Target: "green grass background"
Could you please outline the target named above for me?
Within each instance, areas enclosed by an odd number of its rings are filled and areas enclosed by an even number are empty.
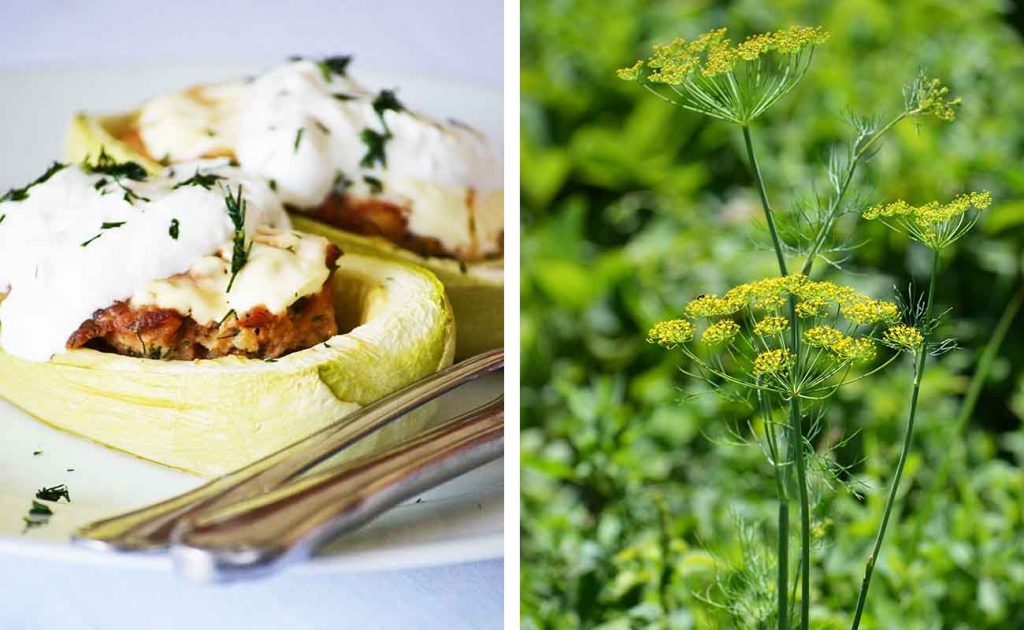
[[[749,408],[709,394],[677,371],[681,358],[643,343],[650,324],[677,314],[690,297],[774,273],[764,234],[752,229],[760,213],[738,128],[673,108],[614,76],[614,69],[632,64],[651,44],[725,25],[737,36],[796,23],[825,25],[833,38],[818,50],[805,81],[762,119],[755,133],[775,206],[791,208],[821,175],[828,146],[850,137],[842,112],[893,114],[901,106],[901,87],[921,68],[945,80],[964,103],[954,124],[901,124],[859,178],[861,190],[871,202],[903,198],[919,203],[985,187],[996,201],[978,228],[945,259],[937,300],[952,309],[946,329],[964,348],[933,363],[924,382],[915,444],[902,485],[903,500],[876,571],[863,628],[1024,628],[1024,315],[1015,318],[968,425],[962,431],[953,423],[980,354],[1021,279],[1024,212],[1024,56],[1019,5],[1003,1],[755,1],[525,0],[522,4],[522,613],[524,628],[713,628],[758,624],[770,600],[759,589],[758,572],[768,571],[773,551],[774,485],[759,448],[721,439],[751,414]],[[910,386],[911,365],[905,363],[846,389],[831,407],[818,446],[848,438],[835,457],[850,470],[841,487],[818,490],[812,619],[815,627],[847,627],[899,448]],[[845,265],[843,277],[884,297],[927,274],[927,252],[877,225],[845,221],[838,231],[863,244]],[[951,482],[928,504],[925,491],[944,458],[951,458]]]

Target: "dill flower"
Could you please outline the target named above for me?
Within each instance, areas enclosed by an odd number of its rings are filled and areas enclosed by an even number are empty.
[[[883,333],[882,342],[889,347],[898,350],[915,352],[920,348],[924,341],[923,335],[917,328],[903,324],[899,324],[889,328]]]
[[[722,298],[712,295],[702,295],[690,301],[684,309],[684,313],[690,318],[707,317],[717,317],[734,314],[743,307],[743,302],[734,298],[727,297]]]
[[[740,326],[733,320],[726,319],[714,323],[707,327],[701,337],[701,341],[709,345],[717,345],[728,342],[740,332]]]
[[[774,32],[751,35],[735,46],[727,36],[727,28],[712,29],[691,41],[679,37],[666,44],[655,44],[648,58],[616,71],[620,79],[637,82],[668,101],[693,111],[744,125],[757,117],[794,87],[802,78],[809,64],[812,48],[828,40],[829,34],[820,27],[791,26]],[[651,85],[665,86],[668,97]],[[677,103],[675,96],[684,99]]]
[[[826,311],[828,304],[823,298],[812,298],[810,299],[801,301],[796,304],[795,311],[798,317],[805,319],[821,316]]]
[[[835,344],[830,350],[836,358],[845,361],[871,361],[876,355],[876,347],[874,343],[871,339],[865,337],[855,338],[847,336]]]
[[[666,348],[670,349],[678,345],[691,341],[695,335],[695,326],[690,322],[683,319],[676,319],[659,322],[653,326],[649,332],[647,338],[648,343],[654,343]]]
[[[901,315],[899,308],[895,303],[871,298],[863,298],[851,302],[841,307],[841,312],[846,319],[856,324],[863,325],[895,322],[899,320]]]
[[[815,326],[803,332],[802,339],[806,346],[825,349],[831,349],[838,343],[847,337],[840,331],[830,326]]]
[[[991,195],[986,191],[963,193],[947,203],[932,201],[919,206],[914,206],[902,200],[873,206],[865,211],[862,216],[868,220],[881,220],[885,225],[914,239],[935,250],[941,249],[955,242],[975,225],[982,211],[991,205]]]
[[[774,349],[762,352],[756,356],[753,365],[753,372],[755,376],[774,375],[779,375],[787,373],[796,363],[796,355],[788,349]]]
[[[755,334],[762,336],[769,336],[781,333],[789,328],[789,322],[786,318],[779,316],[768,316],[757,322],[753,329]]]
[[[955,119],[956,112],[955,108],[961,105],[961,97],[949,98],[949,88],[943,85],[939,79],[929,78],[922,74],[905,90],[906,108],[911,114],[932,115],[940,120],[948,122]]]

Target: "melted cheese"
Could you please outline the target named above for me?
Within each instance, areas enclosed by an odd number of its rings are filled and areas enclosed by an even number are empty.
[[[501,165],[480,133],[459,123],[440,121],[408,110],[383,112],[383,123],[371,104],[376,95],[348,77],[333,75],[326,79],[318,66],[311,61],[296,61],[272,69],[251,81],[206,86],[152,100],[141,108],[139,131],[150,154],[176,161],[196,159],[205,155],[231,153],[244,169],[273,181],[283,202],[299,210],[317,208],[334,189],[340,174],[355,184],[347,192],[358,197],[378,196],[403,208],[412,234],[437,239],[451,251],[493,254],[502,252],[500,233],[504,215],[501,200]],[[386,164],[362,165],[368,148],[361,136],[365,130],[390,134],[384,149]],[[372,192],[362,177],[374,177],[384,185],[381,192]],[[489,203],[469,203],[486,199]]]
[[[132,307],[153,306],[174,310],[190,316],[201,325],[220,321],[231,311],[240,316],[258,306],[265,306],[271,313],[282,313],[299,298],[318,293],[330,274],[325,262],[328,243],[323,237],[262,227],[252,237],[252,246],[246,262],[231,284],[232,245],[226,244],[214,255],[207,256],[195,263],[187,273],[164,279],[152,281],[135,291],[130,301]]]
[[[232,240],[235,230],[225,205],[225,195],[242,187],[247,207],[245,230],[250,237],[260,226],[291,227],[280,202],[263,180],[221,163],[179,167],[175,176],[153,176],[138,182],[122,178],[116,183],[110,176],[88,172],[78,167],[66,167],[44,182],[31,187],[25,200],[0,202],[0,293],[10,292],[0,304],[0,344],[7,353],[30,360],[44,361],[64,350],[68,337],[96,311],[131,297],[154,281],[187,272],[199,261],[215,253]],[[239,288],[239,303],[251,303],[259,289],[259,269],[275,266],[274,256],[257,253],[258,265]],[[221,177],[207,189],[197,185],[174,186],[200,170]],[[171,237],[171,224],[177,222],[177,238]],[[293,281],[288,287],[303,286]]]

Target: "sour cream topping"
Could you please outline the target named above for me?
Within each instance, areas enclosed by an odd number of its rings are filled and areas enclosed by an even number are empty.
[[[0,304],[0,344],[7,353],[29,360],[44,361],[63,351],[70,335],[97,310],[147,291],[153,282],[189,271],[197,262],[217,253],[236,234],[224,198],[242,188],[246,207],[244,230],[251,238],[258,226],[291,227],[282,205],[264,181],[225,164],[178,166],[174,172],[137,181],[69,166],[26,190],[27,198],[0,202],[0,293],[9,293]],[[256,301],[257,273],[252,281],[237,278],[240,306]],[[197,173],[217,176],[208,189],[198,184],[177,186]],[[266,255],[254,244],[252,253],[258,269]]]
[[[502,215],[501,195],[501,165],[482,134],[461,123],[435,119],[405,108],[374,110],[374,102],[382,93],[371,91],[349,77],[325,71],[319,64],[304,59],[278,66],[248,82],[237,82],[201,87],[152,100],[142,107],[138,123],[141,136],[151,156],[179,161],[224,154],[235,155],[242,168],[273,181],[283,202],[297,209],[314,209],[341,186],[348,194],[380,197],[406,209],[411,233],[436,238],[456,251],[482,241],[485,254],[500,250]],[[384,137],[383,160],[368,161],[367,133]],[[483,234],[481,226],[500,226]]]

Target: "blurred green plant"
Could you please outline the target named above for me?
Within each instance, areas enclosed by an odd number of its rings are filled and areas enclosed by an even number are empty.
[[[849,138],[834,115],[848,106],[897,112],[902,106],[891,80],[925,69],[968,97],[953,127],[900,125],[859,174],[876,199],[949,197],[961,187],[989,189],[999,204],[953,254],[944,260],[937,301],[953,306],[953,334],[969,349],[936,360],[922,382],[916,446],[907,458],[897,508],[915,527],[893,529],[878,560],[864,627],[999,628],[1024,626],[1024,474],[1024,434],[1024,332],[1019,315],[1024,212],[1023,106],[1024,44],[1005,18],[1010,7],[994,0],[889,3],[870,0],[826,4],[803,1],[714,3],[623,0],[525,0],[522,9],[522,309],[522,607],[524,627],[729,627],[733,612],[714,605],[727,592],[762,592],[757,558],[772,557],[774,549],[743,549],[741,530],[774,518],[773,487],[762,453],[728,438],[757,420],[746,403],[707,395],[706,387],[676,375],[675,362],[642,342],[643,332],[704,289],[774,274],[774,252],[750,253],[750,220],[760,212],[742,143],[727,130],[655,99],[640,99],[612,73],[651,43],[729,23],[737,33],[768,30],[780,23],[822,24],[832,34],[798,89],[763,116],[776,131],[760,148],[772,190],[794,190],[816,181],[831,146]],[[839,492],[826,491],[830,476],[821,471],[810,485],[818,571],[813,575],[811,620],[814,627],[844,627],[855,604],[871,537],[886,507],[884,493],[898,457],[909,384],[896,379],[883,388],[856,383],[841,392],[824,418],[814,446],[834,459],[812,464],[832,467]],[[857,217],[849,212],[836,220],[837,244],[825,254],[857,272],[857,289],[878,295],[894,284],[926,276],[930,262],[920,249],[906,249],[903,236],[868,224],[870,241],[854,251],[842,245]],[[809,199],[782,194],[773,200],[779,208],[815,207]],[[757,608],[746,612],[749,625],[758,625]]]

